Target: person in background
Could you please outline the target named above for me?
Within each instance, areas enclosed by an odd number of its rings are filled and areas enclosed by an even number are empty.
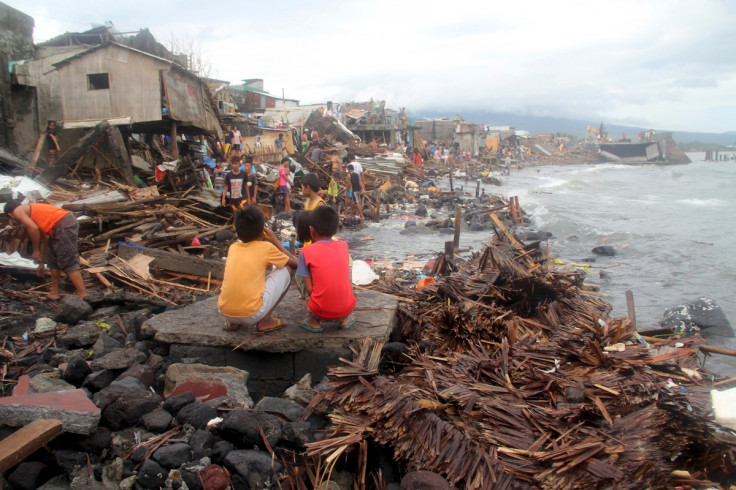
[[[330,206],[337,211],[339,216],[339,204],[338,200],[339,194],[339,186],[338,182],[340,177],[340,171],[334,171],[327,190],[329,198],[329,202]]]
[[[293,182],[290,177],[290,160],[287,156],[281,159],[281,165],[279,168],[279,186],[280,192],[284,195],[285,211],[291,211],[290,198],[290,186],[292,186]]]
[[[353,292],[350,274],[350,261],[348,247],[344,241],[336,241],[332,239],[338,228],[339,218],[335,210],[328,206],[322,206],[312,211],[308,218],[312,244],[302,249],[298,259],[297,274],[303,285],[302,295],[306,300],[309,314],[304,320],[301,326],[306,330],[316,333],[324,332],[321,321],[339,320],[338,330],[348,330],[355,322],[353,316],[356,300]]]
[[[304,210],[310,211],[320,206],[325,206],[326,204],[319,194],[321,188],[321,184],[318,176],[314,173],[308,173],[302,177],[300,182],[302,194],[307,198],[304,204]]]
[[[229,192],[229,197],[227,204],[231,206],[235,213],[241,207],[244,201],[247,201],[247,196],[245,192],[245,174],[241,168],[241,163],[238,157],[234,157],[231,163],[231,171],[225,176],[224,183],[224,188],[221,199],[221,206],[226,206],[226,197]]]
[[[247,204],[253,205],[257,205],[257,197],[258,187],[257,176],[253,168],[252,156],[246,156],[245,159],[244,169],[245,179],[245,192]]]
[[[241,132],[239,131],[237,126],[233,126],[232,137],[232,148],[239,154],[242,149]]]
[[[281,320],[272,317],[273,312],[285,295],[290,285],[294,270],[298,264],[298,260],[285,249],[272,230],[265,227],[265,217],[257,206],[247,206],[237,211],[235,218],[235,227],[240,242],[233,243],[228,251],[221,291],[217,305],[220,312],[226,319],[226,330],[237,331],[241,325],[254,326],[258,332],[266,332],[276,330],[284,326]],[[271,265],[277,268],[271,272],[266,272]]]
[[[11,199],[5,204],[4,211],[13,221],[22,224],[28,233],[33,248],[32,257],[38,264],[37,275],[42,278],[47,264],[51,275],[51,287],[48,299],[56,301],[61,298],[59,291],[61,272],[65,273],[74,286],[80,298],[85,298],[87,292],[80,272],[79,255],[77,243],[79,225],[75,215],[66,210],[49,204],[37,203],[24,204],[20,201]]]
[[[362,215],[362,211],[364,191],[365,187],[364,178],[364,171],[362,165],[356,159],[355,154],[349,154],[348,156],[350,164],[352,164],[356,174],[357,174],[360,181],[360,202],[358,203],[361,210],[361,217]]]
[[[422,166],[423,162],[422,156],[420,151],[416,148],[414,150],[414,162],[416,166]]]
[[[301,135],[301,147],[302,153],[306,154],[308,146],[309,146],[309,140],[308,133],[309,135],[309,130],[305,128],[303,133]]]
[[[356,212],[360,217],[361,222],[362,224],[365,220],[362,209],[362,199],[361,201],[362,188],[359,176],[355,171],[354,164],[352,163],[347,166],[348,172],[348,179],[347,183],[351,192],[352,198],[350,202],[350,210],[349,219],[351,221]]]
[[[230,125],[226,125],[225,138],[225,157],[227,158],[229,155],[232,144],[233,133],[232,129]]]
[[[320,143],[316,143],[311,153],[311,158],[312,162],[317,163],[323,163],[325,160],[324,154],[322,150],[321,145]]]
[[[283,133],[278,133],[278,137],[275,141],[275,145],[278,150],[281,151],[285,149],[286,147],[286,141],[284,137]]]
[[[255,143],[255,148],[256,152],[260,152],[262,147],[261,138],[260,136],[256,136]]]
[[[57,157],[60,150],[60,146],[56,135],[55,128],[55,121],[49,121],[47,127],[46,132],[46,141],[48,146],[49,154],[49,166],[53,165]]]
[[[226,173],[222,165],[222,161],[220,158],[216,158],[215,162],[215,166],[212,171],[213,181],[213,186],[215,190],[220,192],[224,191],[224,181]]]

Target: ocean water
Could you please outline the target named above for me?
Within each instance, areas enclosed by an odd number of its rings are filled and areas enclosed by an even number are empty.
[[[549,241],[552,253],[565,262],[590,263],[592,267],[585,282],[600,285],[600,291],[613,306],[612,317],[626,316],[625,291],[633,291],[638,329],[643,330],[657,328],[665,310],[671,306],[703,296],[711,297],[719,304],[730,321],[736,321],[736,248],[732,234],[736,227],[736,162],[704,162],[704,153],[691,153],[691,164],[673,166],[601,164],[531,167],[515,171],[508,176],[501,176],[503,186],[484,186],[487,193],[518,196],[520,205],[537,229],[551,232],[554,236]],[[379,260],[425,260],[444,250],[444,242],[452,239],[452,235],[401,235],[406,219],[399,219],[398,212],[394,218],[356,232],[344,231],[355,257]],[[459,247],[479,250],[490,237],[488,233],[462,231]],[[716,372],[736,376],[736,358],[714,355]],[[618,253],[611,257],[597,256],[590,251],[598,245],[612,245]],[[736,350],[736,340],[722,339],[713,345]],[[466,190],[475,191],[475,183],[456,182],[454,186],[465,185]]]

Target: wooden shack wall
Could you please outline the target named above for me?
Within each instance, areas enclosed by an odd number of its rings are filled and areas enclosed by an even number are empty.
[[[209,131],[216,131],[219,125],[219,121],[206,93],[206,85],[195,78],[183,72],[171,69],[164,74],[171,118],[197,127]]]
[[[115,117],[130,116],[133,123],[161,120],[160,70],[168,69],[170,64],[114,45],[81,56],[58,68],[63,114],[64,120],[104,119]],[[109,89],[89,90],[87,74],[108,73],[109,81]]]

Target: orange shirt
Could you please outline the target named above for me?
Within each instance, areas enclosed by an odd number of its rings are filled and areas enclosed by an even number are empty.
[[[263,294],[265,287],[265,274],[267,265],[274,265],[278,268],[282,268],[287,264],[289,257],[281,252],[272,243],[260,240],[244,243],[238,241],[229,247],[221,291],[218,301],[218,308],[223,315],[230,317],[249,317],[257,313],[263,304]]]
[[[30,203],[30,216],[33,222],[34,221],[41,231],[48,235],[52,235],[54,226],[70,212],[58,207],[47,204],[39,203]]]

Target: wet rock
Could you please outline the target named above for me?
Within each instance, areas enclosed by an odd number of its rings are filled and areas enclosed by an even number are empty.
[[[212,448],[212,461],[218,464],[222,464],[225,458],[231,451],[235,450],[235,446],[228,441],[223,440],[215,443]]]
[[[54,371],[39,374],[30,379],[28,393],[43,393],[76,390],[75,386],[67,382],[62,379],[62,373],[59,371]]]
[[[125,348],[116,350],[109,353],[100,358],[96,359],[92,362],[93,369],[127,369],[135,364],[139,364],[145,362],[146,356],[135,348]]]
[[[227,489],[229,484],[221,487],[217,486],[213,486],[203,487],[200,479],[200,475],[198,472],[182,469],[180,473],[182,481],[186,484],[189,490],[201,490],[206,488],[208,490],[212,489],[213,490]]]
[[[114,350],[122,348],[123,346],[122,344],[107,334],[102,334],[93,345],[92,349],[96,358],[100,358]]]
[[[98,427],[91,435],[78,441],[75,446],[81,451],[93,454],[102,454],[103,450],[107,450],[111,447],[112,435],[109,429],[104,427]]]
[[[426,217],[428,213],[426,207],[422,206],[418,206],[415,212],[415,215],[421,217]]]
[[[304,407],[301,405],[292,401],[283,398],[269,397],[264,397],[255,405],[254,410],[265,412],[281,414],[290,421],[297,421],[304,411]]]
[[[547,231],[539,231],[523,230],[518,233],[524,241],[544,241],[548,240],[553,237],[552,233]],[[615,256],[615,249],[614,254]]]
[[[196,430],[190,437],[188,443],[191,447],[193,452],[192,457],[193,460],[198,460],[204,457],[210,457],[212,454],[212,448],[216,441],[215,436],[210,432],[206,430]]]
[[[54,453],[55,460],[58,465],[65,473],[70,474],[74,471],[75,466],[80,467],[86,466],[87,462],[87,453],[66,449],[57,449]]]
[[[416,224],[418,225],[407,228],[399,232],[401,235],[414,234],[422,234],[420,235],[434,234],[437,232],[431,228],[430,228],[423,224]]]
[[[660,325],[664,328],[674,328],[676,332],[682,332],[688,335],[700,332],[705,336],[716,335],[724,337],[734,337],[734,331],[729,321],[716,301],[708,297],[701,297],[696,300],[669,308],[664,312]]]
[[[131,455],[131,459],[135,464],[139,464],[143,462],[146,458],[147,454],[147,448],[144,446],[137,446],[133,451]]]
[[[105,369],[104,370],[96,371],[88,375],[82,383],[82,387],[87,389],[94,393],[103,389],[110,385],[114,380],[116,376],[115,371]]]
[[[18,466],[10,475],[8,480],[14,489],[21,490],[36,490],[43,482],[47,475],[47,466],[40,462],[21,462]]]
[[[71,295],[67,295],[61,300],[55,315],[55,320],[72,325],[76,324],[81,320],[86,319],[93,311],[93,310],[89,303],[77,296]]]
[[[402,479],[400,485],[400,490],[449,490],[453,489],[449,482],[439,474],[424,470],[420,470],[407,473]]]
[[[163,408],[174,416],[176,416],[181,409],[187,405],[194,403],[196,399],[191,392],[187,392],[179,395],[172,396],[165,401]]]
[[[254,450],[237,450],[229,453],[224,462],[224,466],[229,470],[243,478],[248,484],[250,488],[266,488],[268,479],[272,481],[275,476],[271,468],[272,461],[270,455],[265,452]],[[283,470],[282,464],[276,460],[273,464],[275,472],[277,473]]]
[[[312,383],[312,378],[310,373],[307,373],[295,384],[285,390],[283,396],[287,399],[305,406],[309,404],[316,394],[316,391],[311,387]]]
[[[418,225],[417,224],[416,221],[407,221],[404,226],[404,228],[407,228]]]
[[[180,410],[176,416],[177,422],[181,424],[189,424],[198,429],[205,429],[209,421],[219,416],[219,412],[215,408],[206,405],[200,402],[196,402],[185,406]]]
[[[32,333],[37,334],[53,331],[57,326],[57,322],[50,318],[44,317],[36,319],[35,326]]]
[[[602,270],[600,271],[599,272],[599,277],[602,281],[606,282],[610,282],[611,279],[611,275],[607,272]]]
[[[156,433],[161,433],[166,431],[170,427],[173,416],[163,409],[159,409],[152,412],[145,414],[141,418],[141,422],[147,430]]]
[[[66,367],[63,372],[62,377],[63,380],[76,386],[80,386],[88,375],[92,373],[92,370],[84,359],[78,356],[73,356],[68,362]]]
[[[58,337],[58,345],[65,348],[86,347],[93,345],[102,334],[102,329],[96,326],[94,322],[83,322],[69,328],[65,334]]]
[[[282,425],[280,420],[277,416],[266,413],[256,412],[251,412],[240,409],[236,409],[231,411],[225,415],[220,431],[222,437],[239,446],[249,446],[256,445],[263,446],[263,441],[260,434],[259,429],[263,431],[268,442],[272,447],[276,445],[281,438],[282,434]]]
[[[140,467],[136,482],[144,488],[159,488],[164,486],[168,472],[168,471],[158,463],[152,459],[149,459]]]
[[[135,425],[144,414],[151,412],[158,407],[162,400],[160,396],[147,390],[141,390],[113,384],[93,395],[93,403],[103,411],[103,421],[114,430],[118,430]]]
[[[440,234],[450,235],[454,234],[454,228],[439,228],[439,230],[438,230]]]
[[[177,468],[191,460],[192,449],[187,443],[175,443],[170,445],[161,447],[154,452],[152,456],[160,465],[166,468]]]
[[[290,422],[283,425],[282,432],[282,436],[283,440],[290,442],[300,449],[304,448],[307,443],[314,441],[314,430],[312,426],[309,422]]]
[[[591,251],[592,253],[603,256],[614,256],[616,255],[616,251],[614,247],[606,245],[607,246],[600,246],[594,247]]]
[[[138,380],[147,388],[153,385],[154,379],[154,370],[149,366],[141,364],[137,364],[132,366],[118,376],[115,380],[121,380],[127,377],[131,377]]]

